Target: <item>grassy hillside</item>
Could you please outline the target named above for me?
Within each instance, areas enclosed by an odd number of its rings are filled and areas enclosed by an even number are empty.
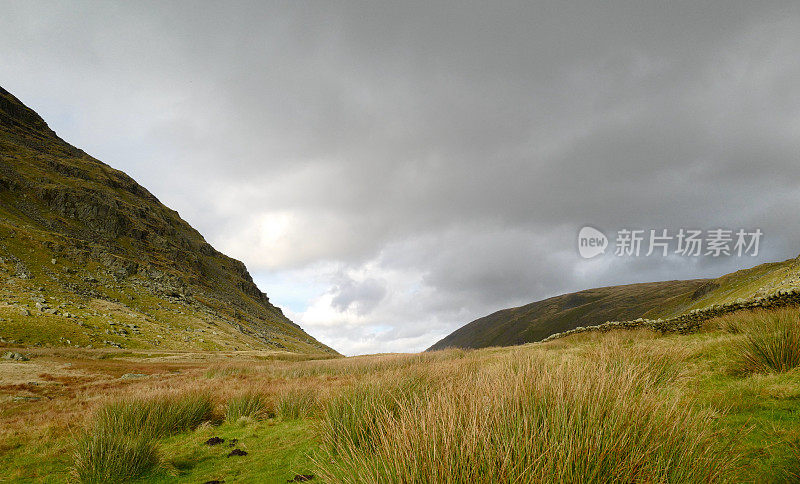
[[[516,345],[540,340],[552,334],[582,325],[595,324],[611,320],[626,320],[640,317],[657,307],[667,304],[674,306],[685,302],[686,295],[694,293],[709,282],[705,280],[669,281],[599,288],[558,296],[519,307],[502,310],[467,324],[432,346],[431,350],[443,349],[449,347],[474,348]]]
[[[450,347],[471,348],[517,345],[541,340],[553,334],[573,329],[580,326],[589,326],[611,321],[623,321],[641,318],[668,318],[692,310],[732,301],[768,295],[778,290],[800,286],[800,259],[793,259],[782,262],[769,263],[731,273],[715,279],[657,282],[597,288],[558,296],[519,307],[502,310],[471,322],[455,331],[432,346],[431,351]]]
[[[658,308],[644,316],[649,317],[660,317],[664,318],[676,315],[692,309],[697,309],[742,299],[766,296],[779,290],[800,287],[800,257],[786,261],[762,264],[755,267],[734,272],[712,280],[710,284],[704,288],[701,296],[678,306]]]
[[[744,312],[711,321],[697,334],[665,336],[645,330],[582,334],[547,343],[498,348],[299,361],[253,351],[230,361],[224,353],[204,354],[108,351],[101,360],[95,352],[70,349],[39,349],[27,352],[31,361],[0,361],[0,464],[5,479],[24,482],[64,482],[71,475],[79,482],[116,481],[123,472],[144,482],[299,482],[313,475],[313,482],[347,483],[466,482],[567,482],[762,483],[797,482],[800,476],[800,333],[797,307],[778,311]]]
[[[253,348],[310,353],[330,353],[334,351],[314,340],[286,317],[257,287],[243,264],[218,252],[192,227],[124,173],[109,167],[60,139],[38,115],[0,87],[0,281],[0,340],[16,344],[62,346],[184,349],[242,349]]]

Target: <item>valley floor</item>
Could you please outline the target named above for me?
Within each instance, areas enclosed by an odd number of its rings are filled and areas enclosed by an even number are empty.
[[[800,368],[777,371],[752,371],[742,366],[741,352],[748,334],[722,320],[693,335],[661,335],[642,330],[579,335],[543,344],[469,351],[449,350],[427,353],[310,360],[286,353],[248,352],[209,353],[100,351],[63,349],[0,348],[0,353],[19,352],[30,360],[0,359],[0,482],[63,482],[80,478],[86,482],[101,482],[97,454],[86,454],[86,442],[102,443],[101,427],[113,416],[112,433],[144,433],[155,413],[140,418],[136,432],[125,426],[132,415],[144,415],[147,401],[162,398],[178,406],[186,395],[210,406],[182,425],[177,419],[147,437],[159,458],[136,477],[143,482],[284,482],[313,477],[312,482],[746,482],[795,482],[800,479]],[[205,444],[213,436],[225,440],[218,445]],[[247,455],[229,455],[236,448]]]

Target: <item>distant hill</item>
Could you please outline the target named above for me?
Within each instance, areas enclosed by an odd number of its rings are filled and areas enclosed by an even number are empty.
[[[665,318],[678,315],[690,310],[771,293],[779,289],[800,286],[800,258],[782,262],[765,264],[712,279],[655,282],[597,288],[558,296],[514,308],[504,309],[466,324],[429,348],[435,350],[451,347],[470,348],[517,345],[541,340],[553,334],[583,326],[595,325],[609,321],[622,321],[640,318]]]
[[[126,174],[97,160],[59,138],[40,116],[0,87],[0,283],[0,343],[31,345],[223,350],[228,349],[272,349],[277,351],[335,354],[333,350],[313,339],[283,314],[254,283],[244,264],[217,251],[189,224]]]

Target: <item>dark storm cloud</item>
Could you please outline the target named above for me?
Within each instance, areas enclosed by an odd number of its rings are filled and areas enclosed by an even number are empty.
[[[496,309],[591,286],[659,279],[705,277],[762,261],[796,256],[800,225],[795,208],[800,198],[800,63],[800,9],[795,2],[306,2],[144,2],[69,4],[10,2],[0,20],[0,82],[40,112],[68,140],[135,177],[202,231],[213,244],[246,262],[261,281],[285,281],[273,292],[309,294],[307,305],[292,314],[316,336],[346,352],[422,349],[463,323]],[[621,228],[762,227],[766,240],[758,260],[657,258],[581,260],[574,249],[577,230],[587,223],[611,233]]]

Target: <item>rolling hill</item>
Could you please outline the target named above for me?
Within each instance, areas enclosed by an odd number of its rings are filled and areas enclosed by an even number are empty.
[[[333,350],[315,340],[284,315],[254,283],[244,264],[217,251],[190,225],[129,176],[97,160],[59,138],[39,115],[0,87],[0,291],[0,343],[17,345],[200,350],[228,350],[259,349],[314,354],[337,354]]]
[[[437,350],[451,347],[470,348],[517,345],[541,340],[551,335],[579,327],[599,324],[609,321],[622,321],[640,318],[667,318],[679,315],[691,310],[770,294],[780,289],[792,288],[800,285],[800,257],[782,262],[764,264],[712,279],[654,282],[598,288],[557,296],[518,307],[501,310],[468,323],[433,345],[428,350]]]

